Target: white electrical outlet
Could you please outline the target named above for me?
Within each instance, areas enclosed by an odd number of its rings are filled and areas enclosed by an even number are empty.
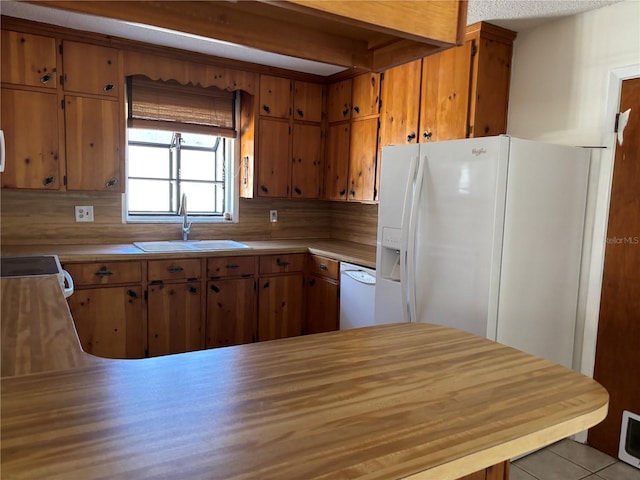
[[[278,215],[277,210],[270,210],[270,222],[274,223],[278,221]]]
[[[93,206],[75,206],[75,222],[94,222],[94,213]]]

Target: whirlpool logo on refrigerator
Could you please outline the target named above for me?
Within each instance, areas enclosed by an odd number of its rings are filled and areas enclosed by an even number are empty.
[[[487,152],[485,148],[473,148],[471,151],[472,154],[477,157],[481,155],[486,154]]]

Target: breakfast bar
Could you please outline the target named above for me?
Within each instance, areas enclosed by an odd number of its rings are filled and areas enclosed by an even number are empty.
[[[505,346],[450,328],[426,324],[397,324],[326,333],[138,360],[110,360],[94,358],[81,350],[56,279],[52,277],[2,279],[1,469],[3,478],[43,478],[320,479],[457,479],[481,471],[481,479],[492,465],[505,465],[502,478],[508,478],[508,459],[567,437],[602,421],[608,410],[608,394],[598,383],[574,371]],[[22,292],[17,301],[5,301],[8,288]],[[65,361],[47,362],[60,355]]]

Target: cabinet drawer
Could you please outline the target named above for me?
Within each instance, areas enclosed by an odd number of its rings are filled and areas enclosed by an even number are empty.
[[[314,255],[309,256],[308,264],[309,272],[315,274],[337,280],[339,277],[339,262],[335,260],[320,256]]]
[[[129,283],[141,283],[141,262],[107,262],[105,263],[65,264],[64,268],[72,275],[75,285],[79,286],[88,285],[99,285]]]
[[[227,257],[209,258],[207,264],[207,278],[214,279],[228,277],[249,277],[254,275],[256,270],[255,257],[253,256],[239,256],[235,257]]]
[[[289,272],[302,271],[304,267],[305,254],[284,254],[282,255],[266,255],[260,257],[260,266],[259,270],[261,274],[284,273]]]
[[[176,280],[197,279],[201,277],[201,263],[200,259],[173,259],[171,260],[157,260],[148,262],[148,281]]]

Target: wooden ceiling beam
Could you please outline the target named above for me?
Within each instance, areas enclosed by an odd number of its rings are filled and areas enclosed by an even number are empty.
[[[466,0],[429,0],[402,2],[386,1],[339,1],[327,0],[257,1],[174,1],[152,0],[128,1],[33,0],[28,2],[42,6],[154,26],[246,46],[265,51],[344,67],[350,69],[381,71],[392,66],[441,50],[462,42],[466,15]]]

